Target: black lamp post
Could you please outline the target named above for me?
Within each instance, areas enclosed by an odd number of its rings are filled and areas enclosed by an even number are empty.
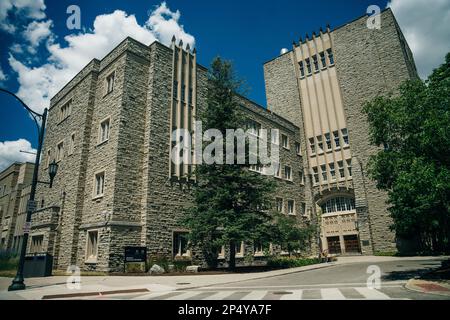
[[[16,98],[29,113],[35,122],[38,130],[38,144],[34,168],[31,187],[30,196],[27,204],[26,213],[26,221],[23,228],[24,233],[23,238],[20,255],[19,263],[16,276],[13,280],[11,285],[8,287],[8,291],[23,290],[26,288],[24,281],[23,273],[26,251],[29,236],[31,221],[31,216],[36,208],[35,195],[36,191],[36,187],[39,182],[47,184],[52,187],[53,180],[57,172],[58,167],[57,163],[53,161],[53,163],[49,165],[50,182],[42,182],[38,181],[38,176],[40,159],[44,137],[45,128],[48,111],[46,107],[42,115],[34,111],[30,108],[18,97],[13,93],[0,87],[0,91],[8,94]],[[39,125],[38,119],[40,119],[41,124]]]

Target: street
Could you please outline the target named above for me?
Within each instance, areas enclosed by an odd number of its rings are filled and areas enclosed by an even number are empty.
[[[12,279],[0,277],[0,299],[66,299],[159,300],[327,300],[349,300],[353,299],[364,300],[450,300],[450,289],[447,283],[440,295],[430,289],[414,291],[416,287],[406,286],[408,280],[417,278],[431,270],[438,268],[446,257],[412,257],[408,258],[364,256],[340,257],[337,262],[307,266],[299,268],[253,273],[227,273],[214,275],[142,276],[81,276],[79,289],[75,289],[68,284],[70,277],[60,276],[27,279],[27,290],[7,293],[6,288]],[[376,288],[368,287],[368,282]]]

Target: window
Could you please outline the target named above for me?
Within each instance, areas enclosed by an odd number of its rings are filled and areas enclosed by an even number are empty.
[[[68,151],[68,155],[72,155],[74,152],[75,136],[75,134],[72,134],[69,141]]]
[[[190,250],[188,250],[188,233],[186,232],[174,232],[173,239],[173,251],[174,257],[190,257]]]
[[[189,88],[188,99],[188,104],[191,105],[193,104],[193,89],[191,88]]]
[[[322,139],[322,136],[317,136],[318,146],[319,152],[323,152],[324,151]]]
[[[327,147],[328,150],[332,150],[332,146],[330,133],[326,133],[325,136]]]
[[[344,169],[343,161],[338,161],[338,165],[340,178],[345,178],[345,174]]]
[[[306,62],[307,70],[308,74],[311,74],[312,72],[310,60],[309,58],[305,60]]]
[[[115,71],[106,78],[107,86],[107,94],[108,94],[112,92],[114,88],[115,76]]]
[[[260,136],[259,135],[261,128],[261,124],[255,121],[251,120],[249,120],[247,124],[247,131],[251,134],[256,136]]]
[[[60,142],[57,146],[57,150],[56,161],[61,161],[63,159],[64,153],[64,142]]]
[[[186,87],[183,83],[181,90],[181,99],[184,103],[185,99],[185,95]]]
[[[306,204],[305,202],[301,202],[301,213],[302,215],[306,215]]]
[[[301,155],[301,144],[297,142],[296,141],[295,146],[297,155]]]
[[[95,174],[95,180],[94,197],[98,197],[103,196],[104,192],[105,178],[105,171]]]
[[[275,172],[274,176],[277,178],[282,178],[281,171],[281,164],[279,163],[274,163],[274,172]]]
[[[326,66],[326,60],[324,52],[322,52],[320,53],[321,65],[322,63],[322,68],[326,68],[327,64]]]
[[[313,171],[314,181],[316,184],[319,183],[319,176],[318,169],[317,167],[313,167]]]
[[[287,212],[288,214],[293,215],[295,214],[295,201],[293,200],[288,200],[287,205]]]
[[[98,231],[96,230],[90,230],[92,231],[87,231],[87,237],[86,258],[86,262],[95,262],[97,261],[98,249]]]
[[[338,131],[334,131],[333,134],[334,138],[335,148],[340,148],[340,139]]]
[[[331,179],[334,180],[336,179],[335,166],[335,164],[334,163],[330,163],[329,166]]]
[[[35,235],[37,236],[32,236],[30,252],[33,253],[38,253],[43,252],[43,242],[44,236],[42,235]]]
[[[300,76],[303,77],[305,76],[304,64],[303,61],[300,61],[299,64]]]
[[[325,203],[321,204],[322,212],[324,214],[338,212],[355,210],[355,202],[353,198],[345,197],[337,197],[327,200]]]
[[[264,168],[261,164],[252,164],[251,166],[250,164],[249,170],[252,171],[256,172],[261,173],[263,172]]]
[[[48,168],[50,164],[51,153],[51,149],[49,149],[47,150],[46,161],[46,168]]]
[[[319,72],[319,65],[317,57],[317,55],[315,55],[313,56],[313,60],[314,68],[315,72]]]
[[[349,145],[349,143],[348,130],[345,128],[341,130],[343,139],[345,145]]]
[[[292,181],[292,176],[291,167],[289,166],[285,166],[285,179],[288,180]]]
[[[173,84],[173,97],[174,99],[178,99],[178,81],[175,80]]]
[[[300,184],[302,184],[303,186],[304,182],[304,173],[303,171],[299,171]]]
[[[282,198],[278,198],[277,196],[276,201],[276,210],[281,213],[283,213],[284,209],[283,211],[283,200]]]
[[[60,121],[62,121],[64,120],[70,115],[71,111],[71,100],[70,100],[64,104],[60,109]]]
[[[237,257],[243,257],[244,255],[244,244],[243,240],[240,244],[236,244],[235,255]]]
[[[289,149],[289,140],[287,135],[282,134],[282,144],[283,148],[288,149]]]
[[[333,65],[334,63],[334,56],[331,48],[326,50],[328,51],[327,52],[330,65]]]
[[[99,134],[99,143],[102,143],[108,140],[109,139],[110,127],[110,118],[107,118],[100,123]]]
[[[327,177],[328,179],[327,174],[326,165],[321,165],[322,180],[325,181],[327,181]]]
[[[310,144],[310,149],[312,154],[315,154],[316,150],[315,149],[315,143],[314,138],[310,138],[309,140]]]
[[[222,245],[220,250],[218,254],[218,259],[225,259],[225,247],[226,246]]]
[[[260,255],[260,256],[264,254],[263,251],[263,246],[261,242],[255,242],[254,245],[254,255]]]
[[[348,174],[351,178],[352,174],[352,168],[351,159],[347,159],[349,160],[346,160],[347,164],[347,168]]]

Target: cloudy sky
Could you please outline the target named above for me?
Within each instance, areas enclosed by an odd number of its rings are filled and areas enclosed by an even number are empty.
[[[450,51],[450,0],[371,0],[337,1],[326,0],[305,3],[291,0],[261,1],[196,1],[169,0],[165,2],[155,1],[138,1],[100,0],[96,1],[0,0],[0,86],[5,87],[16,93],[31,107],[38,112],[49,105],[50,98],[93,58],[101,58],[128,35],[146,44],[156,40],[168,45],[174,34],[186,44],[197,47],[200,63],[207,66],[214,56],[220,55],[233,61],[239,75],[246,80],[250,88],[249,97],[265,106],[265,96],[262,64],[279,54],[281,48],[291,46],[292,41],[329,23],[334,27],[364,15],[369,5],[376,4],[382,8],[391,7],[412,49],[420,75],[423,79],[443,61],[446,52]],[[33,151],[37,140],[36,130],[33,123],[16,101],[0,93],[0,171],[14,161],[33,161],[33,156],[19,151]],[[81,29],[76,30],[67,28],[68,7],[74,3],[81,9]]]

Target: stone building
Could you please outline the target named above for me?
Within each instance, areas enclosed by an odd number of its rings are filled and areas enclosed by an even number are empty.
[[[17,252],[21,246],[23,233],[22,227],[25,221],[26,206],[29,196],[34,166],[32,163],[14,163],[0,173],[0,213],[1,241],[0,250]]]
[[[51,99],[40,177],[47,177],[48,164],[55,159],[60,164],[53,188],[38,187],[38,197],[46,203],[33,214],[30,244],[38,238],[43,249],[54,256],[54,268],[63,269],[75,264],[84,270],[122,271],[125,246],[146,246],[150,256],[183,257],[198,262],[203,259],[196,250],[190,252],[184,237],[188,231],[180,222],[185,207],[191,203],[192,167],[186,164],[176,165],[170,160],[173,144],[171,134],[174,129],[185,129],[193,133],[195,116],[206,107],[207,69],[197,63],[197,52],[174,41],[170,47],[155,42],[147,46],[128,37],[101,60],[94,59]],[[366,176],[367,157],[376,150],[369,145],[367,124],[361,110],[364,101],[378,94],[394,90],[403,80],[415,75],[411,54],[391,12],[382,12],[382,30],[367,30],[364,17],[333,31],[329,29],[294,45],[293,49],[264,65],[268,106],[264,108],[243,97],[237,96],[256,136],[261,128],[278,129],[280,134],[274,143],[280,144],[280,171],[272,177],[278,185],[273,198],[275,207],[305,224],[315,223],[322,210],[322,245],[331,252],[342,253],[356,252],[369,253],[395,249],[394,235],[387,229],[390,222],[385,203],[386,196]],[[264,251],[258,244],[244,243],[237,250],[239,262],[249,255],[259,260]],[[310,254],[316,254],[319,248],[313,240]],[[226,260],[227,253],[224,249],[218,257]],[[264,173],[264,168],[252,167],[254,171]]]

